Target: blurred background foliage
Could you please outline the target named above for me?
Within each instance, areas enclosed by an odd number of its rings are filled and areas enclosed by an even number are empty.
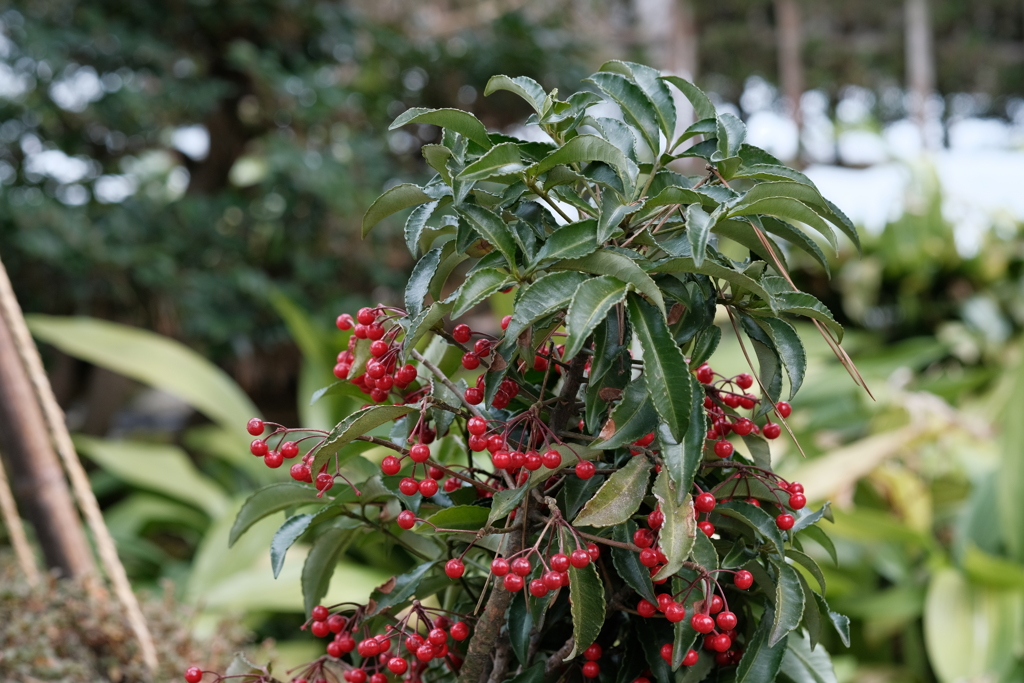
[[[171,579],[179,597],[204,610],[195,627],[208,633],[229,612],[262,637],[295,638],[301,606],[297,579],[305,549],[296,545],[275,582],[266,548],[279,520],[265,520],[230,550],[225,539],[237,508],[252,488],[281,477],[248,455],[243,423],[255,413],[293,425],[330,426],[356,399],[330,395],[310,406],[311,392],[330,383],[332,359],[346,339],[330,325],[336,313],[373,302],[399,303],[411,262],[396,223],[361,242],[357,228],[364,209],[385,186],[427,178],[418,148],[439,135],[431,126],[388,132],[389,121],[411,106],[468,108],[493,129],[506,130],[528,115],[510,95],[481,96],[491,74],[526,75],[566,92],[607,58],[628,58],[695,75],[696,82],[749,121],[766,112],[782,123],[761,135],[797,130],[788,160],[808,171],[897,163],[904,182],[879,194],[853,195],[853,203],[884,205],[894,193],[900,206],[865,231],[863,255],[847,247],[833,263],[831,278],[793,253],[794,278],[828,305],[848,328],[847,346],[877,398],[859,392],[823,348],[808,348],[815,361],[791,418],[806,459],[792,446],[781,455],[780,471],[804,482],[810,497],[835,503],[838,565],[827,571],[829,601],[854,619],[855,645],[835,658],[840,681],[1018,681],[1024,678],[1024,530],[1012,520],[1024,495],[1020,338],[1024,320],[1024,243],[1020,211],[990,213],[967,247],[940,158],[969,122],[1003,126],[1002,152],[1020,161],[1024,107],[1024,4],[1011,0],[878,2],[581,0],[566,3],[425,1],[182,0],[168,3],[64,2],[0,3],[0,251],[37,339],[44,343],[52,379],[130,574],[139,588]],[[410,559],[385,539],[366,537],[345,552],[346,575],[328,599],[358,599]],[[910,160],[892,151],[865,162],[864,147],[910,122],[925,154]],[[931,43],[923,56],[914,52],[915,13],[923,4]],[[980,155],[969,184],[1006,186]],[[724,370],[745,371],[738,347],[725,344],[719,362]],[[285,661],[313,643],[301,637],[278,644]],[[493,326],[505,303],[498,296],[478,325]],[[352,467],[372,468],[377,454],[369,449]]]

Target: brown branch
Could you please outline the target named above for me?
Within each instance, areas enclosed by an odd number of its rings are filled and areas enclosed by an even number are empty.
[[[480,410],[475,406],[466,401],[464,395],[459,389],[438,367],[428,360],[413,348],[410,354],[433,374],[450,390],[461,400],[469,412],[475,416],[483,418],[484,416]]]
[[[565,659],[573,649],[575,645],[574,637],[570,636],[560,649],[555,652],[549,657],[545,666],[545,677],[549,677],[563,664]]]

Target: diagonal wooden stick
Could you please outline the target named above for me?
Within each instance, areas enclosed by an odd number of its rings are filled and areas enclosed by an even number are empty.
[[[34,587],[39,585],[40,577],[33,552],[25,534],[24,528],[1,460],[0,461],[0,514],[11,538],[11,542],[18,562],[29,586]]]
[[[133,592],[124,567],[118,556],[113,539],[103,517],[84,468],[79,460],[64,420],[64,416],[54,396],[37,349],[31,337],[4,266],[0,260],[0,314],[11,331],[21,361],[32,382],[39,403],[42,409],[50,436],[67,472],[77,502],[92,532],[100,559],[139,643],[143,661],[152,672],[156,671],[158,662],[156,648],[137,599]]]

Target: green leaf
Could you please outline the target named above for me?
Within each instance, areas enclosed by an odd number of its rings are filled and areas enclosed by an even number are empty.
[[[579,284],[568,308],[566,323],[568,335],[565,341],[564,358],[571,359],[579,353],[587,339],[598,325],[606,318],[610,310],[624,299],[627,289],[626,283],[614,277],[608,276],[602,276],[585,280]]]
[[[646,456],[634,456],[621,468],[615,471],[605,482],[594,497],[590,499],[573,522],[574,526],[606,527],[623,523],[636,513],[646,494],[652,465]]]
[[[196,469],[186,452],[174,445],[104,439],[76,436],[74,441],[76,449],[82,452],[105,471],[136,487],[147,489],[177,500],[186,502],[207,513],[214,520],[229,509],[230,501],[219,484]]]
[[[525,496],[528,486],[521,486],[517,488],[508,489],[495,493],[492,499],[492,503],[486,522],[490,525],[508,516],[519,504]]]
[[[735,500],[730,502],[720,504],[715,508],[716,512],[739,521],[756,531],[770,543],[774,546],[774,552],[781,554],[784,550],[782,533],[775,523],[774,517],[761,508],[745,502]]]
[[[804,607],[804,597],[799,578],[795,569],[783,561],[772,561],[777,573],[775,608],[775,614],[768,640],[769,647],[781,642],[793,629],[798,627],[802,619]]]
[[[1000,419],[1002,430],[999,441],[1001,448],[1001,461],[996,485],[998,517],[1008,555],[1019,563],[1024,563],[1024,479],[1024,422],[1014,407],[1024,405],[1024,362],[1019,362],[1013,374],[1011,389]]]
[[[790,380],[790,399],[794,396],[801,386],[805,375],[807,361],[803,343],[793,327],[787,322],[778,318],[769,317],[763,318],[752,318],[770,338],[774,345]]]
[[[822,593],[826,593],[826,585],[825,578],[816,562],[808,555],[800,551],[791,548],[784,551],[787,557],[804,567],[817,581]]]
[[[300,504],[322,502],[323,499],[317,498],[317,490],[312,486],[295,482],[281,482],[261,488],[250,495],[240,509],[229,534],[228,547],[234,545],[238,538],[254,524],[264,518],[272,514]]]
[[[545,662],[540,661],[522,671],[508,682],[510,683],[543,683],[545,679]]]
[[[429,251],[421,258],[417,262],[407,282],[405,293],[405,304],[409,315],[414,317],[422,311],[429,285],[434,276],[440,261],[442,248],[436,248]]]
[[[440,200],[434,200],[417,206],[410,214],[406,221],[404,228],[404,235],[407,246],[414,258],[419,255],[419,241],[429,219],[440,204]]]
[[[691,204],[686,210],[687,235],[690,242],[692,258],[696,267],[700,267],[703,263],[709,235],[712,224],[711,217],[703,210],[699,204]]]
[[[487,523],[489,512],[487,508],[475,505],[458,505],[449,508],[445,508],[428,517],[425,521],[436,527],[449,529],[470,530],[474,531],[483,528]],[[432,531],[429,526],[423,525],[420,531]]]
[[[634,181],[639,172],[635,163],[630,160],[616,147],[604,139],[591,135],[580,135],[571,139],[563,146],[529,168],[526,172],[531,178],[535,178],[545,172],[557,166],[596,161],[606,163],[614,169],[627,190],[627,195],[631,195]]]
[[[338,455],[338,461],[342,463],[354,454],[337,455],[342,447],[373,429],[415,411],[415,407],[403,405],[375,405],[356,411],[337,424],[323,440],[309,452],[315,457],[310,469],[314,472],[319,472],[321,467],[333,456]]]
[[[643,92],[653,105],[656,111],[659,125],[667,139],[674,133],[676,123],[676,113],[675,106],[671,93],[663,80],[658,70],[642,64],[613,60],[602,65],[599,70],[617,73],[630,77]]]
[[[612,411],[609,417],[610,425],[606,424],[605,429],[613,427],[615,431],[607,439],[594,442],[590,447],[611,450],[633,442],[658,428],[658,416],[650,397],[645,377],[641,375],[626,385],[622,398]]]
[[[828,605],[823,597],[815,593],[814,597],[820,613],[828,618],[839,636],[841,641],[846,647],[850,647],[850,621],[848,617],[830,610]]]
[[[476,161],[465,168],[456,176],[463,181],[482,181],[497,177],[517,174],[525,169],[526,165],[522,163],[522,158],[518,145],[509,142],[496,145]]]
[[[811,318],[820,322],[833,331],[841,342],[843,335],[843,327],[836,322],[831,313],[821,302],[812,295],[802,292],[791,291],[772,295],[776,310],[780,312],[800,315]]]
[[[717,553],[711,540],[703,533],[697,533],[691,553],[694,562],[709,570],[716,570],[719,566],[719,562]]]
[[[815,593],[810,587],[806,579],[802,574],[798,572],[798,576],[804,597],[805,605],[802,622],[808,634],[810,644],[812,648],[817,645],[820,641],[822,626],[822,621],[821,614],[815,602]]]
[[[332,576],[339,561],[355,534],[354,530],[346,528],[332,527],[325,530],[314,542],[303,566],[301,580],[305,614],[309,614],[327,592]]]
[[[740,119],[729,113],[723,113],[717,117],[717,153],[712,157],[712,161],[720,162],[738,156],[746,134],[746,126]]]
[[[657,309],[635,295],[627,297],[626,305],[630,321],[643,349],[644,372],[648,390],[659,416],[666,425],[674,440],[681,441],[688,427],[691,411],[692,389],[687,365],[684,357],[671,334],[664,318]]]
[[[543,115],[543,104],[546,98],[546,93],[541,85],[531,78],[523,76],[511,77],[504,75],[495,75],[490,78],[485,88],[484,95],[487,96],[497,91],[502,90],[514,93],[526,101],[539,116]]]
[[[570,660],[591,645],[599,635],[605,619],[605,598],[604,587],[595,567],[595,563],[591,562],[582,568],[569,567],[571,612],[573,627],[574,648],[565,659]]]
[[[515,268],[516,264],[516,245],[510,229],[499,216],[484,207],[472,204],[461,204],[456,210],[484,239],[495,247],[504,256],[510,267]]]
[[[810,207],[801,201],[787,197],[776,197],[762,199],[751,202],[743,202],[731,207],[722,206],[722,217],[733,218],[739,216],[759,214],[766,214],[803,223],[813,228],[824,236],[834,251],[838,252],[838,245],[834,230]]]
[[[686,433],[683,439],[679,441],[675,440],[664,423],[659,425],[658,432],[662,458],[676,487],[677,495],[686,494],[692,487],[694,478],[703,458],[704,443],[706,436],[706,414],[703,404],[705,393],[702,385],[691,375],[689,379],[691,386],[691,396],[690,417]]]
[[[486,298],[510,285],[512,281],[508,273],[502,269],[496,268],[482,268],[471,273],[459,289],[451,315],[452,318],[459,318]]]
[[[275,579],[278,577],[283,566],[287,551],[294,543],[309,527],[314,517],[312,514],[299,514],[288,518],[275,534],[271,542],[270,551],[272,568]]]
[[[650,270],[661,273],[697,273],[724,280],[734,285],[734,291],[738,288],[747,290],[767,302],[772,300],[771,295],[757,282],[745,274],[711,260],[707,259],[698,267],[691,256],[682,256],[682,257],[667,259],[651,265]]]
[[[534,623],[525,595],[513,595],[511,604],[508,609],[507,616],[507,635],[513,651],[520,664],[526,666],[530,638]]]
[[[819,645],[812,648],[809,637],[805,634],[795,632],[789,635],[788,644],[781,665],[781,672],[788,677],[795,683],[837,683],[831,659],[823,646]]]
[[[403,344],[403,350],[407,353],[441,320],[451,310],[453,303],[432,303],[410,322]],[[352,367],[357,367],[354,363]]]
[[[661,149],[657,111],[651,101],[639,87],[619,74],[603,72],[595,74],[587,80],[594,83],[610,97],[619,107],[626,122],[638,130],[652,153],[657,157]]]
[[[664,317],[666,311],[663,297],[657,285],[645,271],[630,258],[622,254],[606,249],[602,249],[586,257],[558,262],[551,266],[551,270],[575,270],[600,275],[606,275],[614,277],[633,286],[639,293],[643,295],[656,306]]]
[[[715,107],[705,93],[690,82],[678,76],[662,76],[661,79],[675,86],[690,102],[694,109],[695,119],[699,121],[706,119],[714,119],[716,115]]]
[[[787,240],[794,245],[810,255],[823,267],[827,275],[831,278],[831,272],[828,260],[816,242],[803,232],[787,222],[770,216],[761,216],[760,220],[765,233],[770,233]]]
[[[653,492],[658,501],[665,516],[664,524],[659,533],[659,544],[668,560],[654,578],[659,579],[671,576],[680,569],[692,550],[697,528],[691,496],[687,494],[680,505],[676,505],[677,496],[674,484],[664,468],[656,477]]]
[[[648,568],[640,563],[638,553],[621,548],[611,547],[611,554],[614,567],[621,578],[642,597],[657,605],[657,599]],[[622,543],[632,543],[634,534],[639,527],[631,520],[623,524],[615,526],[612,531],[612,539]]]
[[[837,554],[834,544],[826,533],[819,527],[811,525],[801,530],[801,541],[804,535],[819,543],[829,554],[834,563],[838,564]]]
[[[768,644],[769,632],[775,617],[772,608],[766,608],[754,633],[747,645],[736,671],[735,683],[773,683],[776,679],[787,646],[787,642],[777,642],[773,645]]]
[[[401,604],[414,595],[424,578],[439,562],[431,561],[422,564],[407,573],[394,577],[378,588],[371,595],[371,600],[376,601],[376,607],[370,612],[370,616],[377,615],[390,608]]]
[[[170,393],[229,430],[240,431],[251,417],[259,416],[258,409],[229,375],[199,354],[178,342],[146,330],[86,317],[64,317],[30,314],[25,318],[34,337],[53,346],[67,354]]]
[[[555,231],[544,243],[534,259],[534,263],[540,263],[545,260],[554,259],[579,258],[596,251],[599,245],[596,237],[597,223],[593,218],[562,226]]]
[[[540,319],[568,306],[576,289],[587,277],[577,271],[551,273],[537,279],[533,283],[522,289],[514,308],[511,320],[505,332],[505,340],[515,340],[528,327]]]
[[[476,117],[469,113],[461,110],[448,108],[438,109],[410,108],[395,119],[389,127],[389,131],[411,123],[422,123],[434,125],[451,130],[460,134],[487,149],[491,147],[491,143],[487,135],[486,129]]]
[[[374,201],[365,214],[362,221],[362,238],[366,237],[375,225],[385,218],[404,209],[430,202],[436,198],[428,194],[418,185],[406,183],[389,188]]]

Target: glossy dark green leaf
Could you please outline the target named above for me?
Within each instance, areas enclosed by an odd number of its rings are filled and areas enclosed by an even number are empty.
[[[693,345],[690,351],[691,366],[698,367],[705,362],[710,359],[720,343],[722,336],[721,328],[713,326],[698,333],[694,339]]]
[[[804,576],[798,572],[798,576],[804,596],[805,609],[804,610],[802,623],[808,634],[812,649],[820,641],[822,626],[822,616],[815,602],[815,593],[810,587]]]
[[[695,536],[695,541],[691,552],[693,561],[709,570],[713,570],[719,567],[718,555],[711,540],[703,533],[697,533]]]
[[[457,240],[448,240],[442,247],[441,260],[431,281],[428,291],[435,301],[439,301],[450,274],[459,264],[469,258],[468,254],[463,250],[458,249]]]
[[[695,118],[699,121],[706,119],[714,119],[716,116],[716,111],[714,106],[706,94],[689,81],[677,76],[663,76],[661,79],[675,86],[690,102],[694,109]]]
[[[686,208],[687,234],[691,247],[691,252],[695,267],[700,267],[703,263],[708,239],[712,225],[711,217],[697,204],[692,204]]]
[[[799,626],[803,616],[804,606],[804,596],[796,570],[788,564],[782,561],[772,561],[777,573],[775,608],[775,615],[767,643],[771,646],[783,641],[788,634]]]
[[[831,611],[826,601],[822,596],[815,593],[814,598],[821,615],[827,618],[834,628],[839,636],[841,641],[846,647],[850,647],[850,621],[847,616]]]
[[[748,203],[743,202],[733,207],[729,207],[723,217],[732,217],[759,214],[767,214],[784,219],[797,221],[805,224],[815,229],[826,239],[835,252],[839,249],[834,230],[809,206],[798,200],[787,197],[772,197]]]
[[[631,160],[636,160],[636,149],[639,139],[633,129],[621,120],[607,117],[598,117],[594,118],[586,117],[585,122],[599,131],[605,139],[621,150]]]
[[[494,494],[491,507],[486,522],[489,524],[493,524],[497,521],[505,518],[519,505],[528,490],[526,486],[521,486],[517,488],[500,491]]]
[[[809,525],[801,530],[801,539],[805,536],[817,542],[828,552],[834,563],[838,564],[837,554],[834,544],[825,532],[819,527],[813,525]]]
[[[404,574],[394,577],[371,593],[371,600],[376,602],[376,607],[370,612],[370,616],[379,614],[385,610],[403,603],[417,593],[417,589],[427,575],[439,562],[430,561],[422,564]],[[421,599],[425,595],[417,594]]]
[[[568,306],[578,286],[587,279],[584,274],[573,271],[561,271],[542,276],[526,287],[522,289],[515,303],[511,320],[506,330],[505,336],[506,340],[515,340],[522,331],[542,318]]]
[[[805,568],[817,581],[822,594],[826,593],[826,585],[825,578],[816,562],[811,557],[804,553],[795,549],[789,548],[785,553],[787,557]]]
[[[671,641],[673,634],[669,624],[662,620],[647,619],[636,617],[630,620],[630,627],[638,636],[639,641],[647,660],[647,665],[658,683],[670,683],[674,680],[669,665],[660,657],[660,649],[663,644]]]
[[[573,522],[574,526],[606,527],[623,523],[636,513],[646,494],[652,465],[646,456],[640,455],[632,458],[624,466],[612,473],[595,495],[584,506]]]
[[[624,299],[627,289],[626,283],[612,276],[602,276],[585,280],[579,284],[567,311],[566,324],[568,335],[565,341],[564,358],[572,359],[579,353],[587,339],[599,324],[606,319],[610,310]]]
[[[715,512],[739,521],[756,531],[767,541],[772,544],[774,551],[781,554],[784,549],[782,533],[775,523],[774,517],[761,508],[745,502],[733,500],[727,503],[720,504],[716,507]]]
[[[718,162],[738,156],[741,147],[746,135],[746,126],[739,118],[729,113],[722,113],[718,118],[716,135],[718,140],[717,145],[717,153],[711,159]]]
[[[665,518],[663,526],[659,533],[659,543],[662,551],[668,560],[654,578],[658,579],[668,577],[674,574],[682,567],[683,563],[689,556],[693,547],[697,527],[691,496],[687,493],[681,505],[676,503],[678,497],[674,485],[667,471],[663,469],[656,477],[653,492],[659,503]]]
[[[504,75],[495,75],[489,79],[484,91],[484,95],[488,96],[494,92],[502,90],[514,93],[527,102],[538,115],[543,115],[543,104],[546,98],[546,93],[541,85],[531,78],[523,76],[511,77]]]
[[[773,295],[776,311],[809,317],[822,323],[836,334],[837,338],[841,341],[843,334],[843,327],[836,322],[831,313],[821,302],[812,295],[802,292],[794,291]]]
[[[601,244],[607,242],[623,220],[643,208],[643,202],[628,203],[624,202],[612,192],[605,192],[601,198],[601,211],[597,226],[597,242]]]
[[[830,266],[827,258],[817,243],[803,232],[787,222],[771,216],[761,216],[760,220],[765,233],[770,233],[787,240],[792,244],[814,258],[824,268],[826,275],[831,276]]]
[[[243,504],[238,513],[229,535],[229,547],[233,545],[243,533],[260,520],[272,514],[303,503],[323,502],[323,499],[317,498],[317,490],[311,486],[296,482],[280,482],[261,488],[250,495]]]
[[[566,659],[572,659],[593,643],[599,634],[604,623],[606,608],[604,586],[598,575],[595,565],[592,561],[583,568],[569,567],[571,612],[573,629],[574,648]]]
[[[545,662],[541,661],[523,670],[513,678],[509,680],[509,683],[543,683],[545,679]]]
[[[663,316],[665,315],[665,306],[663,297],[657,285],[645,271],[630,258],[617,252],[603,249],[582,258],[567,260],[552,264],[551,269],[580,271],[597,275],[606,275],[614,277],[633,286],[640,293],[656,306]]]
[[[597,475],[589,479],[583,479],[573,476],[567,477],[562,489],[558,495],[558,501],[563,512],[563,516],[569,519],[573,519],[585,503],[590,500],[603,483],[605,479],[604,475]],[[563,454],[563,465],[566,459]]]
[[[544,243],[538,251],[534,260],[536,264],[549,259],[562,259],[583,257],[597,250],[599,245],[596,237],[597,223],[593,218],[573,223],[558,228]]]
[[[612,547],[611,552],[613,564],[619,576],[642,597],[657,605],[657,600],[648,568],[640,563],[638,553],[620,548]],[[632,543],[634,534],[638,527],[632,520],[613,528],[612,539],[622,543]]]
[[[807,634],[793,632],[788,639],[788,645],[781,664],[781,673],[788,677],[794,683],[838,683],[830,656],[822,645],[813,646]]]
[[[486,129],[476,117],[469,113],[461,110],[448,108],[438,109],[410,108],[397,117],[389,127],[389,131],[411,123],[424,123],[438,126],[458,133],[487,149],[491,147],[491,143],[487,135]]]
[[[669,259],[653,264],[650,269],[663,273],[698,273],[725,280],[739,288],[749,291],[765,301],[770,301],[771,297],[760,284],[745,274],[711,260],[707,259],[698,267],[690,256]]]
[[[676,186],[671,186],[663,189],[656,195],[645,201],[641,218],[645,219],[655,213],[654,209],[658,209],[665,206],[678,205],[684,206],[691,205],[700,205],[704,196],[688,188]]]
[[[459,505],[442,509],[424,520],[434,527],[446,529],[452,529],[476,531],[486,526],[489,513],[489,509],[475,505]],[[425,532],[432,531],[431,525],[423,525],[419,530]]]
[[[588,80],[594,83],[606,93],[619,107],[626,122],[637,129],[650,150],[656,155],[661,152],[658,115],[653,104],[640,87],[620,74],[603,72],[595,74]]]
[[[449,160],[452,159],[453,153],[450,148],[439,144],[429,144],[421,146],[421,153],[429,166],[437,172],[444,183],[451,185],[452,181],[451,173],[448,167]]]
[[[796,533],[804,530],[815,524],[823,518],[832,520],[831,506],[831,502],[827,501],[817,510],[812,510],[808,507],[793,512],[795,519],[795,523],[791,533]]]
[[[746,248],[752,256],[756,256],[766,263],[770,263],[778,269],[774,261],[778,260],[782,269],[788,270],[787,254],[772,237],[762,230],[759,236],[756,227],[762,216],[745,216],[744,217],[719,220],[714,224],[713,231],[720,238],[719,244],[722,238],[730,240]]]
[[[429,219],[440,204],[440,200],[434,200],[418,206],[412,211],[406,221],[404,228],[404,234],[407,246],[414,258],[419,255],[419,241]]]
[[[635,295],[628,295],[626,303],[629,318],[643,350],[644,370],[648,391],[659,416],[666,425],[673,439],[680,442],[685,435],[690,419],[693,391],[685,358],[675,342],[661,313],[653,306]]]
[[[703,406],[704,391],[702,385],[691,375],[688,379],[691,385],[691,398],[690,415],[686,433],[681,441],[674,440],[665,423],[658,424],[658,434],[662,458],[675,485],[678,496],[682,496],[692,488],[694,478],[702,460],[707,427],[705,410]],[[682,502],[680,497],[676,502]]]
[[[736,671],[735,678],[735,683],[772,683],[776,680],[787,645],[786,641],[778,642],[773,645],[768,644],[769,634],[775,617],[774,611],[767,607],[754,633],[747,645]]]
[[[488,152],[472,163],[466,166],[458,175],[458,179],[464,181],[482,181],[520,173],[527,167],[522,161],[520,150],[517,144],[508,142],[493,146]]]
[[[287,551],[294,543],[309,527],[314,517],[312,514],[299,514],[288,518],[275,534],[271,542],[270,549],[272,568],[275,579],[278,577],[283,566]]]
[[[435,327],[452,308],[452,303],[437,302],[430,305],[417,316],[410,321],[403,344],[403,350],[407,353],[418,344],[421,339]],[[354,363],[353,367],[357,367]]]
[[[530,638],[534,623],[533,617],[526,598],[526,590],[521,593],[514,594],[507,613],[507,633],[513,652],[521,665],[526,665]]]
[[[426,192],[420,186],[413,184],[400,184],[389,189],[379,196],[368,209],[362,220],[362,236],[365,238],[375,225],[385,218],[401,210],[429,202],[439,198]]]
[[[309,614],[313,607],[317,605],[326,593],[338,562],[355,534],[354,529],[333,527],[325,530],[314,542],[304,563],[301,576],[301,583],[305,613]]]
[[[364,435],[372,429],[385,424],[414,411],[415,407],[403,405],[377,405],[361,409],[350,415],[336,425],[320,444],[313,448],[309,453],[315,457],[310,469],[314,472],[319,472],[321,467],[326,464],[331,457],[337,455],[340,463],[351,456],[339,454],[343,446],[352,441],[358,436]]]
[[[667,139],[674,133],[676,124],[676,111],[672,95],[658,70],[642,64],[615,60],[604,63],[599,70],[618,73],[631,78],[647,97],[655,107],[659,126]]]
[[[472,204],[463,204],[455,209],[481,237],[492,245],[504,256],[510,267],[515,267],[516,244],[509,228],[499,216],[484,207]]]
[[[414,317],[422,311],[429,285],[434,276],[440,261],[442,248],[436,248],[430,250],[421,258],[417,262],[407,282],[405,293],[405,304],[409,315]]]
[[[778,318],[767,317],[763,318],[759,317],[753,319],[770,338],[790,380],[790,399],[794,396],[801,386],[805,375],[807,362],[803,343],[793,327],[787,322]]]
[[[656,430],[658,423],[658,417],[647,389],[645,377],[641,375],[626,386],[621,399],[609,416],[610,425],[606,423],[602,430],[602,434],[614,427],[614,432],[605,439],[594,442],[591,447],[609,450],[614,449],[630,443]]]
[[[499,268],[484,268],[471,273],[460,288],[451,313],[452,318],[459,318],[486,298],[507,287],[513,282],[507,272]]]
[[[606,163],[615,170],[624,187],[627,188],[627,194],[632,194],[633,183],[639,172],[635,163],[630,160],[616,147],[604,139],[591,135],[580,135],[571,139],[563,146],[527,170],[528,175],[534,178],[560,165],[568,165],[596,161]]]

